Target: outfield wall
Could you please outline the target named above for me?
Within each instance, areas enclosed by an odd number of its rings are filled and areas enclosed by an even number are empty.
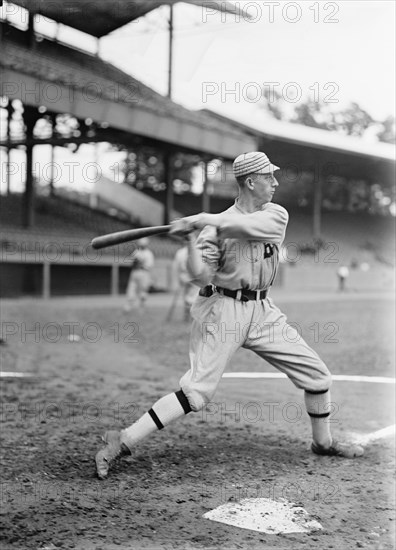
[[[9,262],[2,262],[0,266],[0,298],[30,297],[48,298],[58,296],[115,295],[125,294],[130,271],[128,266],[112,263],[90,264]],[[315,262],[315,258],[305,258],[293,264],[281,264],[274,286],[289,292],[324,291],[338,291],[337,269],[340,263],[326,264]],[[350,269],[350,274],[346,282],[346,292],[384,291],[391,292],[395,287],[395,277],[393,268],[373,262],[366,262],[364,270],[359,266],[355,269]],[[171,292],[173,287],[171,261],[167,259],[158,259],[153,272],[152,292]]]

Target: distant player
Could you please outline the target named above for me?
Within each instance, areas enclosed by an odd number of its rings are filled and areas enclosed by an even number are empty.
[[[349,276],[349,270],[347,266],[343,265],[342,264],[337,271],[338,281],[338,289],[341,293],[345,291],[345,287],[346,281]]]
[[[188,254],[188,247],[185,245],[177,251],[172,266],[173,280],[179,287],[183,296],[184,316],[184,320],[187,321],[190,319],[190,309],[198,293],[198,287],[191,282],[191,277],[188,272],[187,266]]]
[[[148,293],[151,283],[151,271],[154,265],[154,256],[152,252],[148,247],[149,242],[149,238],[143,238],[137,241],[137,249],[134,253],[131,267],[131,271],[126,292],[127,301],[124,307],[124,311],[128,312],[137,307],[144,309],[146,302]]]

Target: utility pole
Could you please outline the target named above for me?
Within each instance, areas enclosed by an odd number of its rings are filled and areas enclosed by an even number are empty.
[[[164,154],[164,177],[166,185],[166,189],[164,209],[164,225],[168,225],[170,223],[172,215],[172,211],[174,206],[173,187],[173,180],[174,176],[173,163],[174,159],[173,152],[171,148],[166,148]]]
[[[174,199],[173,198],[173,152],[169,149],[165,149],[164,156],[164,172],[166,187],[166,191],[164,209],[164,224],[166,225],[170,223],[171,219]],[[169,3],[169,37],[168,60],[168,98],[172,99],[172,75],[173,53],[173,5]]]
[[[173,6],[171,3],[169,6],[170,11],[169,12],[169,34],[168,67],[168,96],[171,100],[172,94],[172,76],[173,54],[173,42],[174,38],[173,33]]]

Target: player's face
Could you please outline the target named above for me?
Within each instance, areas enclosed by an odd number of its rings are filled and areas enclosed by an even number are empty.
[[[275,191],[279,184],[273,174],[257,174],[255,182],[255,190],[257,198],[264,204],[271,201]]]

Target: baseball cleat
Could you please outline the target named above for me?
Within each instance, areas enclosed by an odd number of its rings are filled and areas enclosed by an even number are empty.
[[[95,458],[97,474],[100,479],[105,479],[112,464],[117,458],[131,454],[128,448],[125,444],[121,443],[120,436],[120,432],[113,430],[111,431],[107,431],[102,438],[106,446],[97,453]]]
[[[311,446],[312,452],[318,455],[335,456],[347,458],[354,458],[362,456],[364,453],[364,449],[360,445],[348,443],[342,443],[338,441],[333,440],[330,447],[324,447],[320,445],[313,442]]]

